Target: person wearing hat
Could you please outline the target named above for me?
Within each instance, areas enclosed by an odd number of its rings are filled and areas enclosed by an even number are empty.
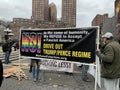
[[[119,90],[119,86],[120,70],[120,64],[119,66],[120,62],[120,44],[116,41],[113,40],[113,34],[109,32],[108,32],[104,34],[103,37],[103,42],[105,43],[105,47],[103,53],[100,52],[100,50],[97,50],[97,54],[98,56],[101,60],[101,76],[104,80],[104,85],[106,89],[107,90]]]

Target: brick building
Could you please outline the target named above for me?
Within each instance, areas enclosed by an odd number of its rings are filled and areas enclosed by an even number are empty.
[[[32,0],[32,19],[35,20],[44,21],[48,21],[49,19],[49,1],[47,0]]]
[[[52,2],[49,6],[49,0],[32,0],[32,15],[30,19],[24,18],[13,18],[13,20],[10,24],[10,28],[12,29],[14,36],[15,39],[18,39],[19,37],[21,27],[22,28],[27,28],[25,29],[32,28],[60,28],[71,27],[75,27],[76,25],[76,0],[62,0],[62,15],[61,19],[58,20],[57,17],[57,8],[55,4],[53,3]]]
[[[62,0],[62,22],[63,22],[69,26],[75,27],[76,25],[76,0]]]
[[[115,0],[115,12],[116,24],[120,23],[120,0]]]
[[[58,21],[57,20],[57,9],[55,4],[53,3],[52,2],[49,6],[49,21],[54,22]]]
[[[93,20],[92,21],[92,26],[99,26],[103,23],[108,19],[108,14],[104,14],[104,15],[97,14]]]
[[[114,34],[115,36],[115,30],[114,32],[115,28],[115,16],[114,16],[110,18],[109,18],[105,21],[104,22],[102,25],[102,34],[107,33],[105,32],[110,32]]]

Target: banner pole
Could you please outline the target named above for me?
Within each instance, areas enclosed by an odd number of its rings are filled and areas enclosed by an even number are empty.
[[[20,72],[21,66],[21,62],[20,58],[21,60],[20,51],[20,45],[21,33],[21,28],[20,31],[20,35],[18,40],[20,41],[18,41],[19,45],[19,79],[18,77],[19,83],[21,79],[20,76]]]
[[[97,80],[98,82],[97,78],[98,74],[97,67],[98,69],[97,64],[96,62],[96,69],[95,73],[96,71],[95,78],[95,90],[97,90]]]
[[[21,69],[20,64],[21,64],[20,59],[20,52],[19,55],[19,82],[20,80],[20,67]]]
[[[95,90],[97,90],[97,81],[98,81],[98,64],[96,60],[96,74],[95,74]],[[96,39],[97,48],[96,49],[98,50],[99,49],[99,35],[100,35],[100,27],[98,26],[98,30],[97,30],[97,38]],[[96,57],[97,58],[97,56]],[[97,60],[97,59],[96,59]]]

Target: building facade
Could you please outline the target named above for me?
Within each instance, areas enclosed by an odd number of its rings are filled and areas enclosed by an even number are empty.
[[[43,20],[43,22],[38,20],[34,20],[25,18],[13,18],[13,20],[10,24],[10,28],[12,31],[14,35],[13,37],[14,39],[18,39],[19,38],[20,30],[20,29],[24,28],[25,29],[29,29],[29,28],[33,29],[38,28],[64,28],[67,26],[64,26],[63,22],[60,21],[62,20],[54,22],[48,21],[44,22]]]
[[[49,1],[47,0],[32,0],[32,17],[30,17],[34,20],[44,21],[48,21],[49,17]]]
[[[32,15],[30,19],[24,18],[13,18],[13,20],[10,25],[10,27],[12,30],[14,35],[13,38],[18,39],[20,34],[20,29],[25,28],[23,29],[33,28],[31,29],[38,28],[61,28],[72,27],[76,27],[76,0],[62,0],[62,16],[58,21],[57,16],[57,8],[55,4],[53,3],[52,2],[49,6],[49,0],[32,0]]]
[[[57,9],[55,4],[53,3],[52,2],[49,6],[49,21],[54,22],[58,21],[57,20]]]
[[[114,34],[115,35],[116,34],[115,29],[115,16],[114,16],[110,18],[109,18],[103,23],[102,28],[102,34],[107,33],[105,32],[110,32]]]
[[[99,26],[103,23],[108,19],[108,14],[104,14],[104,15],[97,14],[93,20],[92,21],[92,26]]]
[[[116,24],[120,23],[120,0],[116,0],[115,3],[115,12]]]
[[[10,21],[6,21],[0,20],[0,44],[1,46],[1,42],[6,42],[4,41],[8,39],[8,37],[12,39],[14,34],[13,33],[10,27],[12,26],[10,24],[12,23]]]
[[[63,22],[67,25],[75,27],[76,25],[76,0],[62,0],[62,22]]]

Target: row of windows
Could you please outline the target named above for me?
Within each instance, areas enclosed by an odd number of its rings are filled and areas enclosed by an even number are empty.
[[[21,21],[17,22],[19,21],[14,21],[14,23],[26,23],[33,24],[35,22],[23,22],[25,21],[19,22]]]

